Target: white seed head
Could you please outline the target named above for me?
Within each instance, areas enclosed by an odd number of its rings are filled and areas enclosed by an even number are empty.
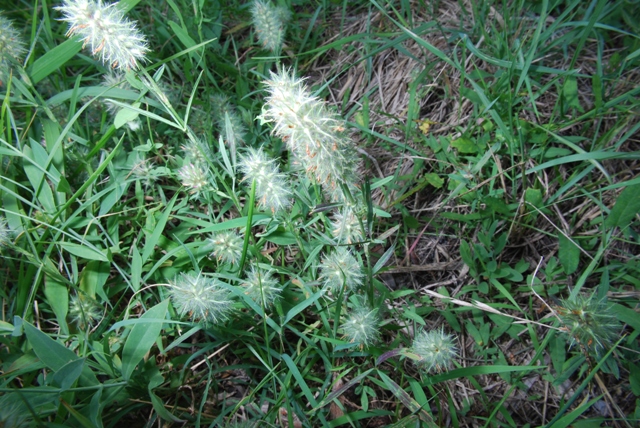
[[[254,180],[256,184],[256,197],[261,208],[266,209],[274,213],[288,208],[291,204],[291,192],[285,175],[279,172],[278,167],[273,159],[269,159],[262,148],[258,149],[249,148],[244,155],[240,157],[239,167],[245,176],[245,180],[249,186]]]
[[[219,262],[229,264],[236,264],[240,259],[242,254],[243,240],[236,232],[230,230],[226,231],[222,231],[212,235],[212,237],[208,240],[213,249],[211,255],[212,257],[217,259]]]
[[[278,300],[282,291],[282,287],[278,280],[273,276],[272,272],[252,266],[250,271],[247,274],[247,278],[242,284],[245,289],[245,292],[250,298],[263,307],[268,307]]]
[[[252,5],[251,9],[251,13],[253,21],[259,41],[264,48],[275,53],[279,53],[282,48],[287,20],[291,18],[288,10],[282,7],[273,5],[270,1],[260,0],[255,0]]]
[[[177,174],[183,186],[187,188],[190,194],[197,196],[202,192],[208,188],[210,183],[208,167],[200,164],[192,163],[187,163],[178,172]]]
[[[320,266],[321,272],[319,278],[324,284],[325,289],[329,290],[336,295],[344,286],[346,291],[352,291],[362,285],[364,276],[361,265],[346,247],[338,247],[335,251],[329,254],[324,257]]]
[[[341,186],[343,185],[355,190],[358,181],[356,173],[358,161],[357,155],[351,142],[344,133],[345,122],[331,112],[323,101],[311,95],[303,80],[295,77],[293,72],[283,69],[276,73],[271,72],[271,79],[265,82],[269,94],[259,119],[263,122],[273,123],[273,132],[287,143],[289,150],[293,153],[296,163],[300,164],[308,176],[321,184],[332,201],[347,201]]]
[[[169,291],[172,302],[177,312],[182,316],[188,315],[193,321],[202,321],[213,324],[218,324],[226,321],[233,310],[233,303],[231,291],[222,286],[220,281],[216,279],[205,277],[201,273],[195,274],[191,273],[187,274],[182,273],[170,284]]]
[[[453,336],[446,333],[442,329],[430,331],[422,330],[415,336],[411,350],[421,358],[415,363],[428,372],[433,370],[439,372],[448,369],[452,364],[457,354]]]
[[[7,246],[11,243],[12,236],[12,232],[5,218],[1,217],[0,218],[0,248]]]
[[[89,46],[92,54],[100,59],[104,64],[121,71],[138,68],[140,62],[145,62],[145,55],[149,50],[146,43],[146,39],[133,23],[126,19],[123,12],[118,7],[118,3],[104,4],[102,0],[64,0],[62,5],[55,8],[65,15],[61,20],[69,23],[69,28],[67,32],[68,37],[79,35],[84,46]]]
[[[338,243],[346,243],[350,244],[363,241],[365,239],[361,225],[354,208],[345,206],[338,212],[333,214],[331,224],[331,230],[332,234],[336,239]]]
[[[22,39],[19,33],[14,27],[12,21],[0,15],[0,85],[5,84],[8,78],[13,64],[11,63],[20,61],[26,50],[24,41]]]
[[[380,321],[377,309],[370,309],[366,307],[356,307],[341,326],[345,337],[349,342],[358,344],[365,347],[377,342],[380,336],[379,325]]]

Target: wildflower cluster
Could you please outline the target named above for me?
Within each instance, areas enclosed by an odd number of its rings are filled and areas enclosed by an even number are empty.
[[[62,6],[55,7],[65,15],[61,20],[69,23],[67,34],[68,38],[77,34],[81,39],[84,47],[89,45],[92,55],[99,57],[104,64],[121,71],[139,68],[139,62],[144,61],[148,49],[145,38],[138,30],[135,24],[126,19],[123,12],[118,7],[118,3],[104,4],[102,0],[64,0]]]
[[[8,79],[13,63],[19,61],[25,51],[25,46],[23,41],[18,32],[14,27],[12,21],[0,15],[0,85],[4,84]]]
[[[433,370],[439,372],[448,369],[452,364],[457,352],[454,341],[454,337],[446,333],[442,329],[429,331],[423,330],[416,335],[412,345],[411,350],[419,359],[415,362],[419,367],[424,368],[427,373]]]
[[[252,5],[251,10],[252,17],[259,41],[264,48],[278,54],[282,48],[287,23],[290,19],[290,13],[288,9],[280,6],[274,6],[269,0],[255,0]]]
[[[203,321],[208,323],[217,324],[226,321],[233,309],[233,302],[231,292],[222,286],[219,280],[206,277],[200,273],[196,274],[191,273],[187,274],[182,273],[170,284],[169,291],[172,302],[178,313],[182,316],[188,315],[193,321]]]
[[[291,202],[290,199],[291,193],[285,175],[280,172],[274,160],[268,158],[262,148],[258,149],[250,149],[240,159],[239,167],[245,176],[245,180],[250,184],[255,182],[255,191],[259,204],[264,209],[269,209],[273,214],[289,207]]]
[[[597,356],[601,356],[612,344],[617,338],[620,326],[619,322],[611,307],[607,305],[605,300],[598,300],[594,295],[580,294],[574,298],[563,299],[557,311],[564,326],[563,330],[568,333],[571,339],[571,347],[578,343],[585,351],[592,352]]]
[[[304,168],[308,175],[323,185],[331,200],[343,202],[348,200],[342,189],[343,185],[353,190],[357,181],[356,171],[358,162],[356,152],[344,133],[345,127],[344,121],[331,112],[323,101],[311,95],[303,79],[296,78],[293,72],[282,69],[277,73],[271,73],[271,79],[265,82],[269,93],[260,118],[264,122],[272,122],[274,126],[274,133],[286,142],[296,161]]]

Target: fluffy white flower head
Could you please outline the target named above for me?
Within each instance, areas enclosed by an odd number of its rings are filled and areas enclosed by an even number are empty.
[[[380,321],[377,309],[370,309],[364,306],[355,308],[353,311],[341,326],[344,333],[344,337],[349,340],[349,342],[358,344],[365,347],[374,343],[380,338],[379,325]]]
[[[263,122],[272,122],[274,127],[273,132],[286,142],[289,149],[294,155],[296,162],[302,166],[309,177],[322,184],[325,190],[333,201],[346,201],[341,186],[348,186],[354,195],[357,182],[356,172],[358,163],[357,152],[345,134],[345,122],[332,112],[323,101],[312,95],[302,79],[298,78],[289,70],[282,69],[277,73],[271,73],[271,79],[265,82],[269,95],[259,118]]]
[[[140,33],[135,24],[126,19],[123,12],[118,8],[117,3],[104,4],[102,0],[64,0],[62,6],[55,7],[65,15],[61,20],[69,23],[69,28],[67,32],[68,37],[79,35],[83,43],[83,47],[89,46],[92,54],[100,59],[105,64],[122,71],[139,68],[139,62],[143,62],[148,49],[145,37]]]
[[[268,158],[265,152],[261,149],[257,149],[249,148],[244,156],[241,157],[239,166],[250,186],[254,180],[256,185],[256,196],[261,207],[269,210],[274,213],[289,207],[291,203],[290,199],[291,193],[284,174],[280,173],[278,167],[273,160]]]
[[[6,82],[12,66],[12,61],[19,61],[26,49],[25,50],[24,42],[20,36],[19,32],[14,27],[12,21],[0,15],[0,85]]]
[[[219,280],[206,277],[200,273],[196,274],[191,273],[187,274],[183,273],[172,282],[169,291],[173,304],[177,311],[181,316],[188,315],[193,321],[203,321],[208,323],[217,324],[226,321],[233,310],[233,302],[231,292],[222,286]]]
[[[453,336],[446,333],[442,329],[429,331],[423,329],[415,336],[411,350],[421,358],[415,363],[424,369],[428,372],[433,371],[440,372],[449,368],[457,354]]]
[[[348,249],[344,247],[339,247],[333,252],[323,258],[321,266],[321,273],[319,279],[324,282],[325,288],[330,290],[334,293],[338,293],[344,287],[347,291],[351,291],[362,285],[364,276],[361,265]]]

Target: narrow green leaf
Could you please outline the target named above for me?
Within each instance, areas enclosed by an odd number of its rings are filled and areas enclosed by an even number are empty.
[[[132,245],[131,248],[132,257],[131,264],[131,283],[133,290],[137,292],[139,290],[141,283],[142,263],[142,259],[136,245]]]
[[[15,328],[11,323],[4,321],[0,320],[0,335],[7,335],[13,333],[13,332]]]
[[[388,249],[387,249],[383,255],[381,257],[376,263],[372,271],[372,274],[375,275],[384,267],[387,262],[395,252],[395,245],[393,245]]]
[[[104,302],[109,300],[104,290],[104,286],[110,274],[110,264],[106,262],[96,261],[95,260],[87,263],[87,264],[80,274],[79,288],[92,298],[95,299],[96,294],[103,298]]]
[[[451,370],[445,373],[428,377],[425,381],[429,384],[434,384],[453,379],[471,376],[501,373],[512,372],[524,372],[544,369],[548,366],[516,366],[497,365],[493,366],[474,366]]]
[[[109,260],[106,254],[94,247],[93,248],[88,246],[69,242],[59,242],[59,245],[65,250],[71,254],[88,260],[93,260],[97,261],[108,262]]]
[[[122,375],[125,380],[129,380],[135,368],[145,355],[151,348],[162,330],[163,322],[157,322],[158,319],[164,320],[168,308],[169,300],[165,300],[150,309],[138,319],[128,336],[122,352]]]
[[[378,374],[388,388],[407,408],[411,412],[417,415],[425,425],[422,425],[431,428],[436,428],[437,426],[434,422],[430,414],[425,411],[412,397],[390,378],[382,372],[378,370]]]
[[[155,248],[163,232],[174,205],[180,193],[176,192],[158,221],[153,232],[147,239],[144,246],[142,256],[142,262],[143,264],[148,260]]]
[[[322,399],[317,408],[313,408],[316,410],[323,407],[334,400],[340,396],[346,391],[353,386],[357,384],[369,374],[373,369],[369,369],[362,373],[351,380],[345,383],[340,387],[334,390],[328,395],[323,399]]]
[[[307,384],[304,378],[298,369],[295,363],[292,359],[288,354],[282,354],[282,358],[285,362],[291,373],[297,381],[296,386],[300,388],[310,404],[313,408],[317,408],[318,404],[313,394]]]
[[[619,227],[623,228],[629,225],[632,220],[640,211],[640,184],[637,184],[626,187],[619,196],[613,208],[607,217],[604,223],[606,227]]]
[[[153,408],[160,417],[164,420],[169,422],[180,423],[184,423],[188,421],[179,419],[166,409],[161,399],[153,392],[149,390],[149,395],[151,399]]]
[[[44,291],[46,299],[54,313],[57,321],[63,334],[68,334],[69,332],[66,320],[69,306],[69,295],[67,286],[52,275],[45,274],[44,281],[45,279],[45,284]]]
[[[314,303],[325,293],[322,289],[311,296],[295,306],[289,310],[285,319],[282,325],[285,325],[298,314],[305,309]]]
[[[23,324],[24,331],[36,355],[48,368],[54,371],[58,371],[68,363],[77,359],[77,355],[63,345],[54,340],[31,324],[25,321]]]
[[[58,385],[63,390],[67,390],[73,386],[77,379],[81,376],[84,366],[85,362],[85,358],[79,358],[69,362],[57,371],[55,373],[53,377],[54,383]]]

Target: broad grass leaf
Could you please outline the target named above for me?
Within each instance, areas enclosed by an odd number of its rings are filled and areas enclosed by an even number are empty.
[[[54,313],[57,321],[63,334],[68,334],[69,331],[66,319],[69,307],[69,295],[67,286],[53,275],[45,274],[44,279],[44,291],[46,299]]]
[[[479,149],[477,145],[470,139],[465,137],[461,137],[451,142],[451,146],[457,149],[460,153],[469,154],[477,153]]]
[[[38,358],[50,369],[57,372],[70,362],[79,359],[76,354],[29,323],[24,320],[23,328],[29,342]],[[88,386],[95,385],[99,383],[93,372],[89,368],[87,365],[82,368],[81,383]]]
[[[54,382],[59,385],[62,390],[67,390],[72,387],[74,383],[80,376],[84,367],[85,362],[85,358],[78,358],[71,361],[66,364],[55,373],[53,377]]]
[[[129,380],[135,368],[145,355],[151,348],[160,334],[168,308],[169,299],[163,301],[151,308],[137,320],[127,338],[122,353],[122,375],[125,380]]]
[[[442,188],[444,184],[444,179],[441,178],[438,174],[434,173],[429,173],[425,174],[424,179],[432,186],[438,189]]]
[[[613,208],[607,217],[604,223],[606,227],[626,227],[640,211],[640,184],[637,184],[626,187],[619,196]]]
[[[82,45],[78,39],[73,38],[67,40],[63,43],[50,50],[36,60],[33,64],[29,71],[30,77],[32,84],[36,84],[60,68],[65,63],[74,56],[81,50]]]
[[[87,246],[69,242],[59,242],[59,245],[65,250],[71,254],[84,259],[98,261],[107,262],[109,261],[108,256],[98,249],[94,247],[92,248]]]
[[[558,234],[559,244],[558,256],[564,270],[567,275],[573,274],[577,269],[579,264],[580,250],[578,246],[563,234],[561,233]]]

